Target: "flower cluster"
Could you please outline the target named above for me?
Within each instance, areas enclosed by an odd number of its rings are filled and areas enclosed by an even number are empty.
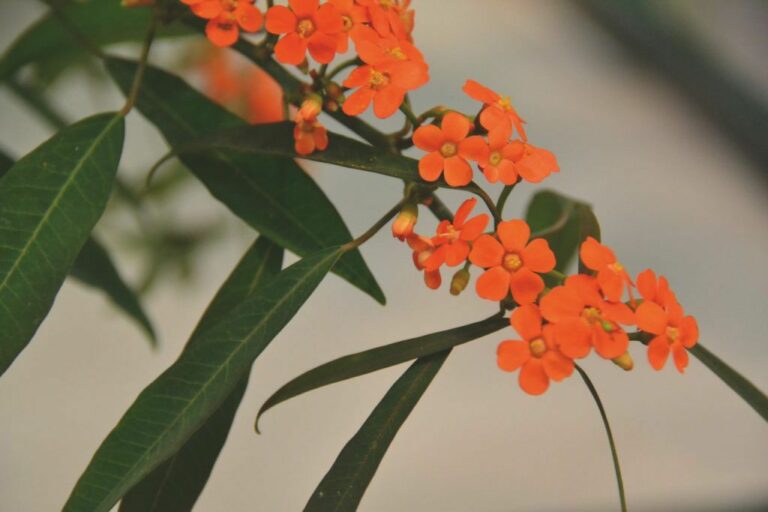
[[[560,169],[554,153],[530,144],[524,121],[508,98],[473,80],[466,80],[462,91],[480,105],[473,116],[440,106],[415,115],[407,94],[429,82],[429,67],[413,40],[414,16],[409,0],[288,0],[286,5],[271,5],[263,15],[251,0],[182,0],[197,15],[208,20],[206,34],[216,46],[234,45],[241,30],[254,33],[264,27],[266,35],[260,47],[270,51],[280,64],[295,66],[312,80],[302,84],[300,97],[290,99],[296,107],[294,137],[296,154],[305,155],[328,148],[328,135],[318,118],[324,112],[356,117],[371,108],[377,118],[388,118],[400,110],[406,118],[403,129],[387,136],[395,149],[413,146],[424,152],[417,165],[421,182],[409,184],[401,211],[391,226],[393,235],[410,246],[414,263],[430,289],[441,287],[443,267],[456,268],[449,291],[458,296],[470,283],[472,266],[479,268],[474,290],[479,298],[499,303],[520,338],[501,342],[496,355],[500,369],[519,372],[520,387],[533,396],[547,391],[551,380],[560,381],[574,373],[575,361],[594,353],[628,371],[634,365],[628,351],[631,338],[648,343],[648,362],[659,371],[671,353],[677,369],[683,373],[688,361],[687,350],[698,342],[697,320],[685,314],[665,278],[647,269],[634,280],[610,249],[591,236],[580,242],[579,255],[582,272],[568,276],[559,273],[555,254],[546,239],[534,233],[524,219],[504,219],[484,195],[495,221],[489,230],[490,214],[472,214],[478,200],[466,199],[450,220],[442,220],[431,237],[415,232],[420,202],[429,201],[433,183],[477,192],[476,171],[490,183],[501,183],[509,189],[520,181],[539,183]],[[351,52],[353,56],[330,68],[337,56]],[[346,71],[346,77],[337,82],[335,77]]]

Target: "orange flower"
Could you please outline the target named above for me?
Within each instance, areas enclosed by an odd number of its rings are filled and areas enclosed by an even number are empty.
[[[446,220],[441,221],[438,226],[436,236],[431,239],[436,249],[428,260],[430,267],[439,267],[444,263],[449,266],[456,266],[465,262],[470,252],[470,244],[481,235],[487,225],[489,218],[487,214],[480,214],[468,220],[469,215],[477,203],[477,199],[472,198],[463,202],[455,214],[453,223]]]
[[[387,36],[394,35],[397,39],[410,41],[412,38],[412,33],[414,26],[414,11],[409,8],[410,4],[410,0],[357,0],[357,3],[367,8],[371,24],[378,33],[383,36]]]
[[[465,116],[454,112],[450,112],[443,117],[440,129],[435,125],[420,126],[413,135],[413,142],[419,148],[429,153],[419,161],[419,173],[422,179],[430,182],[435,181],[444,173],[445,181],[452,186],[464,186],[471,182],[473,171],[467,160],[484,161],[488,158],[488,146],[481,136],[468,136],[472,125]]]
[[[257,32],[263,24],[263,15],[253,4],[253,0],[181,0],[185,4],[189,5],[194,14],[202,18],[209,20],[206,26],[206,35],[213,44],[222,47],[230,46],[236,42],[239,36],[239,30],[241,29],[247,32]]]
[[[477,279],[476,288],[478,295],[482,298],[495,301],[502,301],[511,290],[514,301],[521,305],[533,302],[544,289],[544,281],[538,274],[552,271],[556,265],[555,257],[546,240],[540,238],[530,241],[530,228],[527,223],[521,220],[511,220],[499,223],[497,229],[497,238],[490,235],[482,235],[474,243],[469,258],[472,263],[488,270]]]
[[[657,370],[661,370],[664,366],[671,350],[675,365],[680,373],[683,373],[688,364],[688,355],[686,349],[693,347],[698,341],[698,327],[696,319],[692,316],[685,316],[684,311],[669,288],[665,278],[661,277],[657,281],[654,273],[650,270],[646,270],[638,278],[639,289],[645,301],[637,309],[636,313],[638,329],[656,335],[648,345],[648,358],[652,367]]]
[[[480,120],[481,124],[486,130],[490,131],[498,127],[514,127],[524,142],[528,140],[523,125],[525,122],[518,114],[513,107],[508,96],[503,97],[497,93],[473,80],[467,80],[462,90],[472,98],[485,104],[485,106],[480,115]]]
[[[402,241],[413,235],[413,230],[417,222],[418,216],[418,206],[412,203],[406,203],[403,207],[398,215],[392,225],[392,235]]]
[[[402,103],[407,92],[422,86],[429,80],[428,68],[420,54],[413,46],[405,42],[398,43],[391,39],[382,39],[365,27],[360,27],[355,31],[354,38],[360,57],[366,64],[353,70],[343,84],[347,88],[359,88],[348,96],[343,105],[343,111],[348,115],[357,115],[365,111],[373,100],[375,116],[385,119],[395,113]]]
[[[555,155],[547,150],[535,147],[519,140],[509,140],[513,129],[509,126],[500,126],[488,132],[489,154],[488,159],[480,164],[486,178],[489,182],[494,183],[499,180],[506,185],[512,185],[517,182],[519,177],[531,183],[538,183],[547,177],[553,172],[560,172]]]
[[[633,302],[632,291],[633,283],[625,268],[618,261],[613,251],[600,243],[592,237],[588,237],[580,246],[580,257],[585,266],[591,270],[597,272],[597,281],[608,300],[616,302],[622,299],[625,283]]]
[[[540,395],[548,389],[550,379],[560,381],[571,375],[574,369],[574,363],[572,359],[561,353],[555,342],[552,325],[543,325],[542,319],[538,306],[530,304],[517,308],[512,314],[510,318],[511,323],[523,340],[507,340],[500,343],[497,350],[497,364],[503,370],[512,372],[520,368],[519,381],[520,387],[526,392],[532,395]]]
[[[345,53],[348,49],[349,35],[354,29],[369,21],[368,14],[366,8],[355,4],[354,0],[328,0],[328,3],[334,6],[340,14],[342,22],[342,30],[339,35],[337,53]]]
[[[542,314],[547,320],[555,325],[554,334],[561,352],[571,358],[587,357],[593,345],[599,355],[607,359],[613,359],[623,355],[628,350],[629,338],[619,324],[630,325],[635,323],[634,314],[626,304],[606,301],[602,296],[595,277],[584,275],[575,275],[567,278],[564,286],[558,286],[545,295],[540,301]]]
[[[250,67],[246,78],[247,88],[247,103],[248,121],[253,124],[264,123],[272,123],[284,120],[285,116],[283,108],[283,91],[281,87],[270,75],[260,68],[256,66]]]
[[[424,270],[424,280],[426,285],[432,289],[436,289],[440,287],[441,283],[441,277],[439,269],[439,263],[435,265],[435,262],[428,261],[436,249],[432,240],[426,237],[414,234],[407,238],[407,242],[409,246],[413,251],[413,260],[415,265],[418,270]]]
[[[300,155],[308,155],[317,150],[321,151],[326,149],[328,145],[328,137],[326,129],[320,123],[316,118],[304,118],[299,112],[295,119],[296,124],[294,128],[295,150]]]
[[[327,3],[318,7],[318,0],[289,0],[290,8],[283,6],[274,6],[269,9],[266,16],[266,30],[273,34],[284,34],[277,43],[275,47],[275,56],[278,61],[285,64],[298,65],[305,61],[307,50],[318,63],[326,64],[332,61],[336,53],[343,28],[342,18],[334,5]]]

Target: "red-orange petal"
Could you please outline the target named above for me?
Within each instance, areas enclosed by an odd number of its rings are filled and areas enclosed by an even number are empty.
[[[300,17],[310,17],[317,11],[318,7],[319,0],[287,0],[292,10]]]
[[[578,317],[582,312],[585,306],[584,301],[576,291],[570,287],[562,286],[558,286],[553,289],[541,299],[540,304],[542,314],[549,322],[558,323],[564,321],[569,318]]]
[[[448,112],[443,118],[441,125],[442,130],[447,140],[456,143],[458,143],[466,137],[471,127],[469,120],[464,115],[454,112]]]
[[[365,66],[360,66],[354,69],[346,79],[344,80],[343,85],[350,88],[355,88],[363,86],[368,85],[370,81],[371,71],[371,67],[367,65],[363,65]]]
[[[680,373],[684,373],[685,370],[688,365],[689,359],[688,354],[685,348],[682,344],[678,342],[679,343],[673,343],[671,347],[674,362],[677,369]]]
[[[582,261],[587,268],[597,271],[601,269],[605,266],[616,262],[616,258],[612,250],[598,242],[597,240],[590,236],[582,244],[580,250],[580,256]]]
[[[691,348],[697,343],[699,335],[698,325],[696,319],[692,316],[685,316],[680,323],[680,342],[687,348]]]
[[[518,176],[517,167],[512,161],[505,159],[498,165],[498,176],[501,182],[507,185],[511,185],[515,184],[518,180]]]
[[[481,235],[485,229],[489,221],[489,216],[486,214],[480,214],[467,221],[461,229],[460,238],[466,241],[473,241]]]
[[[592,342],[597,353],[602,357],[608,359],[613,359],[622,355],[627,351],[629,344],[629,339],[625,331],[621,330],[615,330],[609,333],[604,330],[598,325],[592,325]]]
[[[591,338],[591,328],[583,321],[577,317],[570,317],[554,324],[554,334],[560,351],[567,356],[574,359],[586,357],[592,349]]]
[[[445,263],[449,266],[456,266],[464,263],[465,262],[470,251],[469,244],[462,240],[457,240],[447,245],[445,252]]]
[[[519,376],[519,383],[521,388],[527,393],[533,395],[541,395],[548,389],[549,383],[549,379],[544,369],[541,359],[531,358],[522,367]]]
[[[470,261],[475,265],[485,268],[500,266],[505,253],[503,246],[491,235],[484,234],[475,240],[469,256]]]
[[[511,275],[510,285],[513,298],[519,305],[535,302],[539,295],[544,289],[545,285],[543,279],[537,274],[524,267]]]
[[[527,361],[531,358],[531,355],[528,343],[518,340],[506,340],[501,342],[497,348],[497,363],[500,369],[510,372],[518,369]]]
[[[574,368],[574,364],[573,360],[566,357],[558,351],[548,350],[542,358],[543,367],[548,377],[553,380],[558,382],[570,376],[573,372]]]
[[[655,370],[661,370],[664,366],[669,355],[670,347],[666,336],[662,335],[654,338],[648,345],[648,353],[647,353],[649,362]]]
[[[441,284],[441,276],[439,270],[434,270],[432,271],[425,271],[424,276],[425,284],[431,289],[438,289]]]
[[[458,143],[458,152],[461,157],[478,162],[483,162],[487,160],[489,156],[489,148],[482,136],[471,136]]]
[[[483,103],[492,103],[496,101],[500,98],[499,94],[493,91],[487,87],[473,80],[469,79],[465,83],[462,89],[467,95],[474,99]]]
[[[210,19],[206,25],[206,35],[213,44],[220,47],[226,47],[230,46],[236,42],[239,36],[239,30],[237,24],[229,21],[221,21],[218,19]]]
[[[282,34],[292,32],[296,30],[297,19],[293,12],[289,9],[287,7],[278,5],[270,8],[267,12],[265,22],[265,27],[268,32],[274,34]]]
[[[209,19],[217,18],[224,11],[220,0],[205,0],[200,2],[190,5],[192,12],[197,16],[205,19]]]
[[[516,219],[515,220],[505,221],[498,224],[497,233],[505,249],[509,252],[514,252],[521,253],[526,246],[530,237],[530,227],[525,221]]]
[[[461,157],[458,156],[455,156],[445,159],[445,164],[444,175],[446,183],[451,186],[456,187],[465,186],[471,182],[473,173],[471,167],[468,162]]]
[[[419,173],[421,178],[428,182],[436,181],[442,174],[444,166],[444,159],[438,151],[433,152],[428,154],[421,158],[419,162]]]
[[[611,301],[616,302],[620,301],[623,294],[625,282],[622,275],[621,275],[611,268],[607,266],[604,266],[598,271],[597,278],[598,283],[606,298]]]
[[[546,273],[551,271],[555,268],[556,262],[555,256],[546,240],[539,238],[531,241],[521,253],[522,260],[525,266],[535,272],[540,273]]]
[[[331,62],[335,56],[338,45],[338,37],[317,31],[308,40],[307,46],[310,54],[318,63],[327,64]]]
[[[430,152],[437,151],[440,149],[445,140],[442,130],[435,125],[426,125],[418,128],[413,135],[413,142],[419,149]]]
[[[641,296],[646,300],[653,300],[656,298],[657,286],[657,281],[655,273],[650,269],[646,269],[637,276],[637,288]]]
[[[322,5],[318,8],[314,18],[316,25],[318,31],[328,34],[333,34],[342,32],[343,28],[343,23],[341,15],[335,6],[329,3],[327,3]]]
[[[511,324],[523,339],[529,342],[542,336],[542,318],[539,310],[537,306],[532,304],[528,304],[517,308],[511,313],[510,320]]]
[[[357,115],[365,111],[368,107],[374,96],[374,91],[368,88],[363,87],[350,94],[345,100],[342,106],[343,112],[348,115],[353,116]]]
[[[653,302],[644,302],[637,308],[635,316],[638,328],[643,331],[659,335],[664,333],[667,326],[667,316],[664,310],[657,304]]]
[[[280,62],[284,64],[295,65],[301,64],[305,59],[307,48],[307,40],[294,33],[289,33],[278,41],[275,47],[275,58]]]
[[[381,119],[388,118],[396,112],[404,101],[405,91],[398,87],[391,85],[381,90],[377,91],[374,97],[374,114]]]
[[[251,4],[240,2],[236,11],[237,21],[241,28],[247,32],[255,32],[259,30],[263,23],[264,19],[261,11]]]
[[[498,302],[504,299],[510,291],[510,273],[502,267],[498,266],[489,269],[480,276],[476,282],[476,292],[481,298]]]
[[[462,229],[464,223],[475,206],[477,202],[477,198],[471,198],[464,201],[459,207],[456,212],[454,216],[453,225],[457,230]]]

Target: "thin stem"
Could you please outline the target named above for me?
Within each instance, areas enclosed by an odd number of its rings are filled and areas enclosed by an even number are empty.
[[[562,282],[566,279],[567,276],[561,272],[556,270],[553,270],[545,274],[548,276],[550,276]]]
[[[345,69],[352,66],[357,65],[359,61],[357,57],[344,61],[343,61],[333,68],[325,77],[325,81],[330,81],[338,74]]]
[[[346,244],[342,247],[346,251],[357,248],[366,242],[371,238],[385,225],[394,217],[399,213],[405,203],[411,199],[407,196],[405,196],[381,218],[363,234],[354,240]]]
[[[493,216],[495,225],[497,226],[501,219],[498,211],[495,204],[485,190],[479,186],[473,181],[467,186],[463,188],[463,189],[476,195],[480,197],[486,205],[488,209]]]
[[[416,116],[413,112],[409,104],[403,102],[400,107],[400,111],[405,115],[415,131],[421,124],[421,122]]]
[[[579,365],[574,365],[589,390],[599,410],[606,432],[609,441],[618,488],[622,512],[627,512],[626,499],[617,450],[607,416],[604,408],[596,389],[586,373]]]
[[[158,18],[155,13],[150,22],[145,38],[141,52],[136,73],[128,96],[124,106],[119,113],[124,116],[130,112],[134,105],[139,93],[144,74],[148,61],[149,53],[156,34],[158,22]]]
[[[507,200],[510,194],[516,185],[516,183],[512,185],[506,185],[501,192],[497,201],[496,206],[500,216],[503,216],[503,211]]]

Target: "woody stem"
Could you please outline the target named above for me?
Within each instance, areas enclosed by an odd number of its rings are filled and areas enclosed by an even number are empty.
[[[364,233],[357,238],[344,245],[343,248],[346,251],[357,248],[366,242],[371,238],[386,224],[399,213],[405,203],[411,199],[407,195],[400,200],[400,201],[375,223]]]
[[[132,109],[138,96],[146,67],[148,62],[149,53],[156,33],[158,22],[158,16],[154,14],[151,19],[142,48],[136,73],[133,80],[130,91],[125,104],[119,113],[124,116],[128,114]]]

